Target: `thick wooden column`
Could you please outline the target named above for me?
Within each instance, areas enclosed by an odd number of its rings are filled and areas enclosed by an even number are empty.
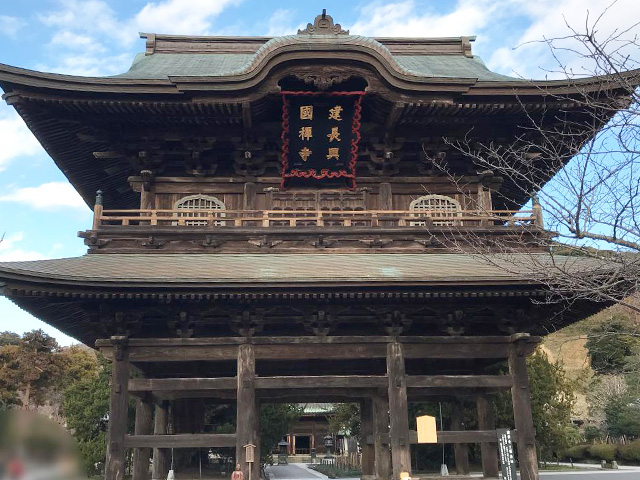
[[[459,475],[469,475],[469,461],[468,444],[456,443],[454,446],[454,453],[456,472]],[[463,403],[459,400],[455,400],[452,405],[451,430],[456,431],[460,431],[464,430],[463,411]]]
[[[374,443],[367,440],[373,439],[374,431],[373,424],[374,420],[373,415],[373,402],[371,398],[365,398],[360,403],[360,433],[362,440],[362,454],[361,458],[362,470],[362,478],[367,477],[372,478],[375,474],[375,456]]]
[[[389,403],[387,394],[376,395],[372,398],[373,416],[374,463],[375,471],[375,476],[377,480],[389,480],[391,471],[391,459],[389,443]]]
[[[166,480],[168,472],[170,468],[170,450],[162,448],[153,448],[152,480]],[[168,405],[165,401],[163,404],[155,406],[154,432],[155,435],[166,435],[168,432],[168,421],[169,417],[168,412]]]
[[[535,432],[532,417],[529,382],[526,364],[526,356],[516,343],[512,348],[509,357],[509,369],[513,379],[513,385],[511,389],[515,424],[517,431],[517,446],[521,480],[539,480],[537,455],[535,441]]]
[[[127,337],[111,337],[111,340],[114,348],[113,363],[110,391],[110,403],[105,471],[105,480],[123,480],[125,473],[125,450],[124,446],[125,436],[127,432],[128,402],[129,357]]]
[[[478,414],[478,426],[479,430],[496,430],[495,416],[492,399],[486,395],[479,395],[476,399],[477,410]],[[499,474],[497,443],[488,443],[484,442],[480,443],[483,473],[484,477],[489,478],[498,478]]]
[[[136,435],[151,435],[153,432],[153,415],[150,397],[148,395],[143,398],[136,399],[135,434]],[[151,457],[151,448],[135,448],[133,459],[133,480],[149,480],[149,461]]]
[[[387,345],[387,366],[390,422],[390,437],[393,479],[399,479],[401,472],[411,472],[407,395],[405,369],[402,345],[396,341]]]
[[[249,480],[249,471],[244,446],[248,444],[258,445],[259,441],[258,427],[259,419],[255,391],[255,359],[254,346],[250,344],[244,344],[239,346],[237,365],[237,397],[236,462],[241,465],[245,480]],[[253,464],[251,480],[259,480],[259,458]]]

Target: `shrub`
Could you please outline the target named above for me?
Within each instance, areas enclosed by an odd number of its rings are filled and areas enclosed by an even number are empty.
[[[592,442],[595,440],[600,439],[603,435],[602,436],[602,431],[596,426],[590,425],[584,428],[584,436],[586,441],[588,442]]]
[[[619,446],[619,453],[621,458],[628,461],[635,462],[640,462],[640,438],[626,445]]]
[[[618,445],[604,444],[598,444],[590,446],[589,451],[590,455],[594,458],[600,460],[612,461],[615,460],[617,451]]]
[[[568,448],[565,453],[565,456],[574,460],[581,460],[587,457],[590,449],[591,445],[575,445],[575,446]]]

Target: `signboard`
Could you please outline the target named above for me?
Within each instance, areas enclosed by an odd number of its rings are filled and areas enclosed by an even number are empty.
[[[419,444],[428,443],[437,443],[436,417],[425,415],[416,418],[417,430],[417,438]]]
[[[256,446],[252,444],[246,444],[248,445],[244,445],[245,451],[245,459],[247,463],[254,463],[255,461],[255,450]]]
[[[351,190],[356,187],[356,164],[358,156],[358,145],[360,138],[361,102],[363,92],[295,92],[285,91],[281,93],[283,98],[282,133],[282,184],[283,188],[296,179],[305,179],[310,182],[337,179],[344,179]]]
[[[512,440],[512,432],[508,429],[497,429],[499,455],[502,472],[502,480],[517,480],[517,473]]]

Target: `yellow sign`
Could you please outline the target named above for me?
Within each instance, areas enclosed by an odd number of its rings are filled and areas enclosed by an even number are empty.
[[[436,418],[432,416],[424,415],[416,418],[417,424],[417,435],[419,444],[426,443],[437,443],[437,439]]]

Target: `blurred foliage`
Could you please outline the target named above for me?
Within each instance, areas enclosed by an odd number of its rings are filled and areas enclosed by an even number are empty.
[[[288,432],[293,422],[299,419],[303,412],[303,407],[296,404],[266,404],[261,406],[260,415],[260,428],[261,456],[260,461],[263,466],[273,463],[272,452]]]
[[[329,431],[334,434],[339,434],[344,432],[348,432],[348,434],[359,439],[360,437],[360,405],[357,403],[341,403],[334,405],[333,413],[329,416]]]
[[[599,374],[620,374],[637,369],[637,357],[639,353],[640,343],[637,337],[638,331],[637,325],[630,321],[628,317],[621,315],[614,315],[611,320],[592,329],[588,336],[586,345],[592,368]]]

